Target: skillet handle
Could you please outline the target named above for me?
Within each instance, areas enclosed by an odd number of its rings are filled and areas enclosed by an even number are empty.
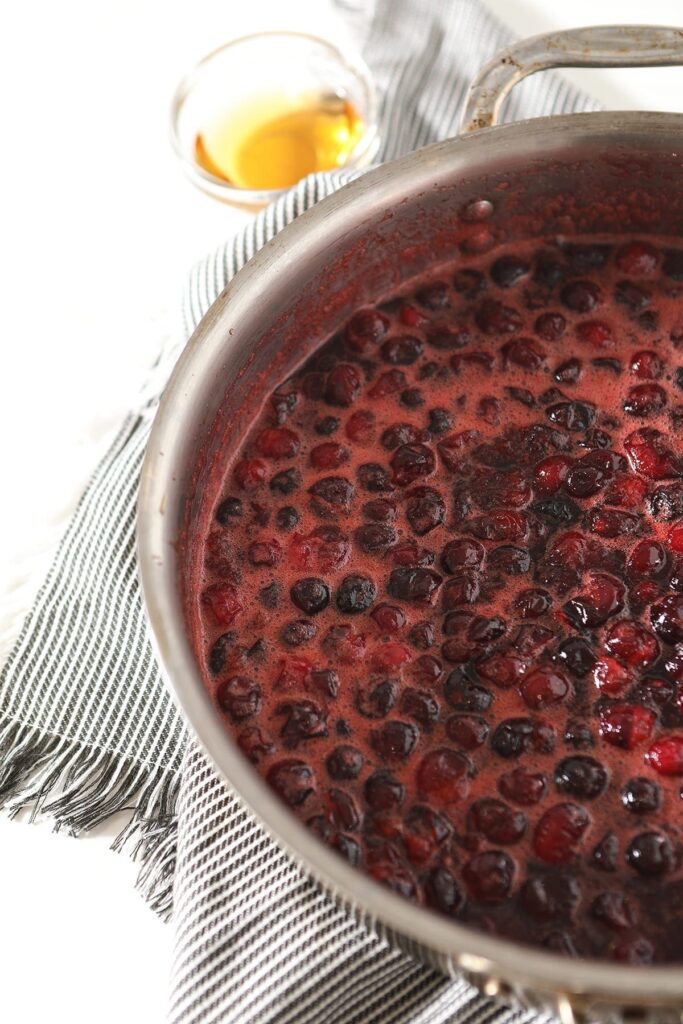
[[[519,42],[500,52],[482,68],[470,87],[461,122],[461,134],[493,126],[497,123],[503,102],[514,86],[528,75],[547,69],[561,67],[642,67],[683,65],[683,30],[675,27],[614,25],[580,28],[540,35]]]

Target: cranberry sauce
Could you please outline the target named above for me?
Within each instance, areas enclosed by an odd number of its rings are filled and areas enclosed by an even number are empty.
[[[565,953],[635,963],[683,961],[683,449],[683,251],[641,240],[624,243],[523,244],[433,272],[391,301],[360,311],[271,396],[228,469],[205,544],[201,592],[196,595],[204,634],[195,641],[205,679],[226,726],[269,784],[317,835],[351,863],[407,898],[481,929]]]

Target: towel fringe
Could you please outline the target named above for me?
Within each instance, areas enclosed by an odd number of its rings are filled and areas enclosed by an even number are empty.
[[[140,866],[136,886],[150,907],[165,920],[172,912],[172,890],[175,865],[177,832],[176,809],[180,778],[177,772],[137,762],[131,758],[81,742],[73,742],[10,719],[0,721],[0,806],[11,818],[28,809],[31,821],[51,819],[55,831],[65,830],[73,837],[90,831],[117,813],[129,811],[130,817],[112,843],[113,851],[126,853]]]

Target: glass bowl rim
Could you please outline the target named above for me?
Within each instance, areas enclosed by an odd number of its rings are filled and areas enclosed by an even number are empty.
[[[278,198],[294,186],[272,189],[251,189],[235,186],[212,174],[190,157],[180,138],[179,125],[181,113],[184,105],[207,66],[221,55],[246,43],[269,39],[299,40],[320,45],[334,57],[338,64],[350,70],[362,84],[367,97],[366,126],[362,136],[343,165],[325,170],[330,171],[354,170],[368,165],[376,153],[379,142],[377,118],[378,114],[377,90],[369,68],[361,56],[348,46],[337,44],[326,38],[310,33],[285,30],[268,30],[242,35],[215,48],[198,61],[180,80],[173,94],[170,111],[170,139],[172,147],[194,184],[215,197],[225,201],[248,206],[264,205]]]

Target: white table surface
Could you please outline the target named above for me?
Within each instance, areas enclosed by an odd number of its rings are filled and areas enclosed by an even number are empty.
[[[206,198],[185,180],[167,144],[167,106],[176,79],[203,54],[229,38],[261,28],[298,28],[338,37],[338,25],[325,0],[191,0],[117,0],[106,3],[40,0],[7,8],[0,40],[0,85],[2,96],[1,264],[3,291],[0,445],[3,494],[0,504],[0,634],[9,627],[11,607],[30,598],[31,580],[47,563],[49,546],[128,407],[156,351],[164,318],[177,304],[188,267],[241,224],[245,215]],[[53,834],[48,824],[30,825],[0,817],[0,1020],[11,1022],[155,1022],[163,1020],[173,937],[133,892],[134,865],[107,849],[121,821],[79,841]],[[676,24],[683,16],[678,0],[578,0],[562,5],[550,0],[489,0],[489,6],[519,33],[531,34],[557,27],[614,21]],[[683,69],[655,71],[584,71],[571,76],[613,108],[673,109],[683,81]]]

